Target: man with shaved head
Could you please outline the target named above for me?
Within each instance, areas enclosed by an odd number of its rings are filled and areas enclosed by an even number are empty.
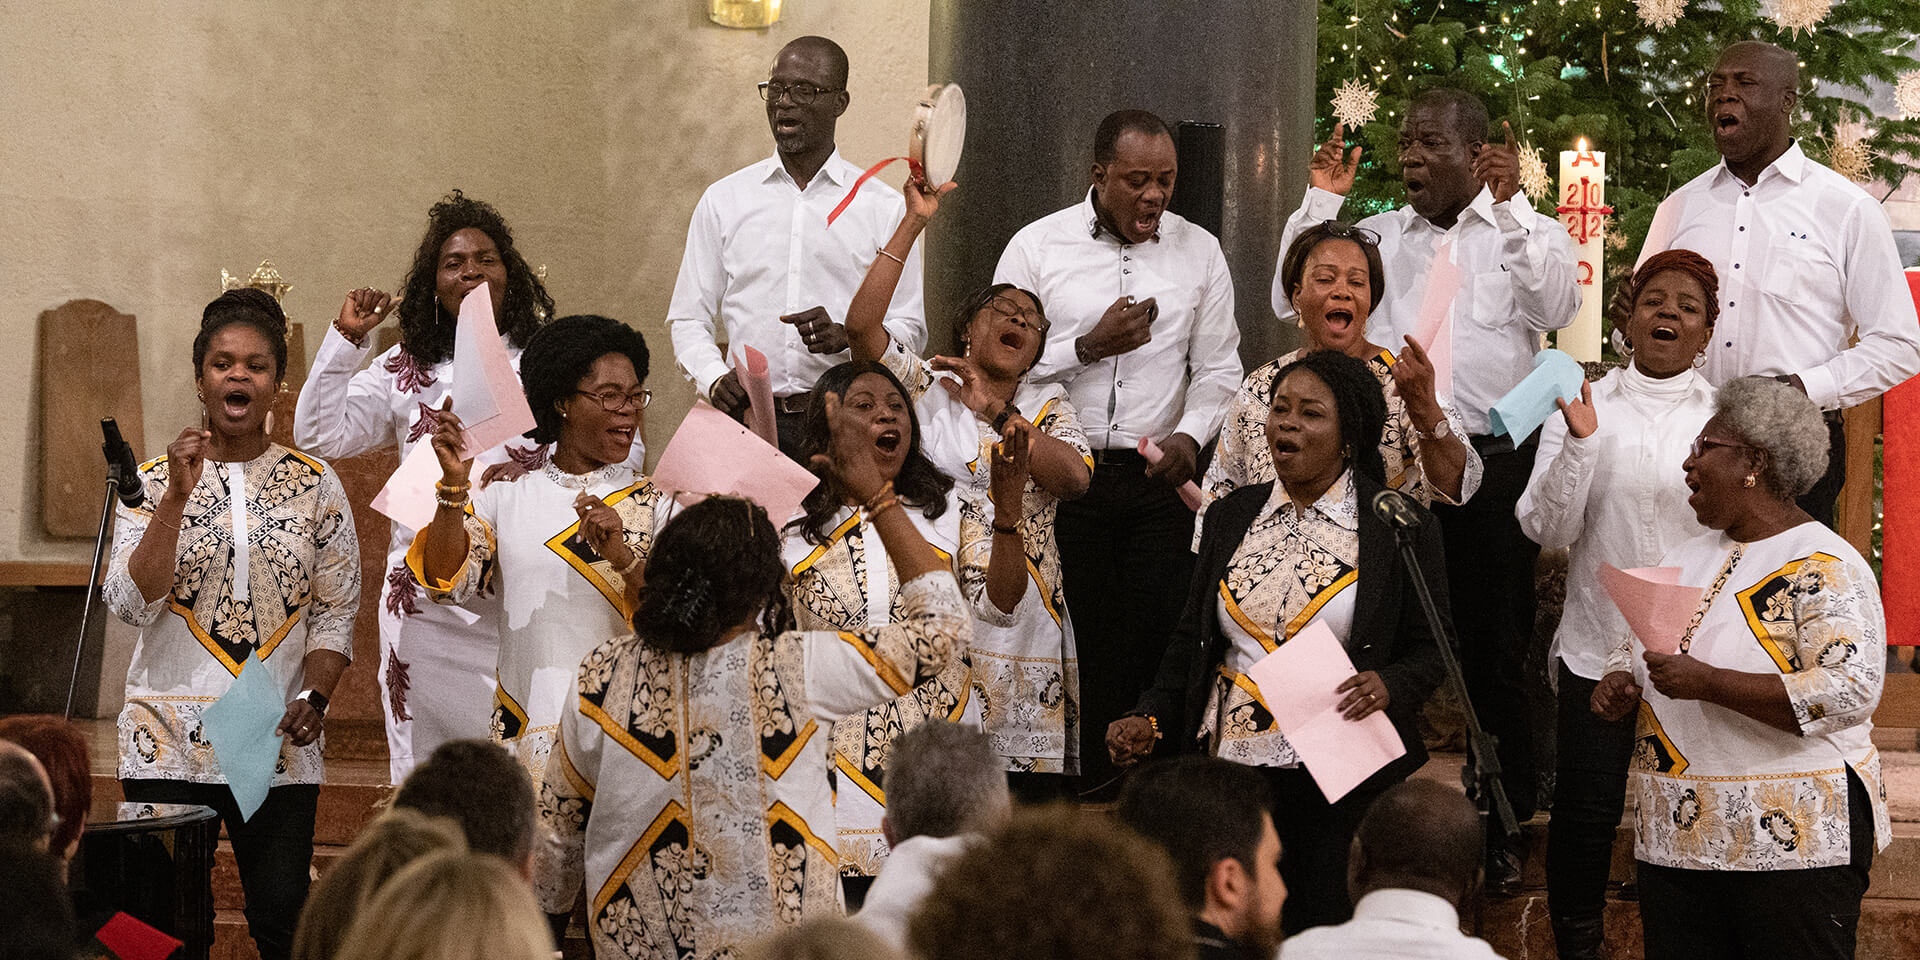
[[[851,357],[843,324],[845,312],[871,264],[906,212],[901,194],[877,180],[869,180],[828,230],[828,216],[846,197],[862,170],[842,157],[835,146],[835,124],[850,104],[848,57],[838,44],[824,37],[804,36],[784,45],[758,89],[776,147],[775,154],[711,184],[693,212],[667,319],[678,367],[713,406],[740,419],[749,405],[746,392],[720,341],[737,357],[742,346],[752,346],[767,357],[781,449],[795,456],[806,398],[819,374]],[[926,340],[919,247],[915,246],[906,258],[883,325],[895,342],[918,354]]]
[[[51,783],[43,767],[33,754],[20,745],[8,740],[0,740],[0,845],[13,844],[46,852],[55,826],[53,793]]]
[[[1920,371],[1920,327],[1885,212],[1860,186],[1808,157],[1791,133],[1798,100],[1799,69],[1794,53],[1768,42],[1744,41],[1727,46],[1706,79],[1705,116],[1722,162],[1682,187],[1660,204],[1639,259],[1669,249],[1691,249],[1711,261],[1719,277],[1720,314],[1703,360],[1703,374],[1715,386],[1744,375],[1768,375],[1797,387],[1828,412],[1831,449],[1827,475],[1798,502],[1811,516],[1832,525],[1834,500],[1844,482],[1845,446],[1838,410],[1872,399]]]
[[[1444,960],[1498,960],[1498,954],[1483,940],[1460,933],[1459,909],[1471,898],[1481,879],[1482,826],[1477,810],[1458,788],[1433,781],[1416,779],[1391,787],[1374,802],[1358,827],[1349,860],[1349,889],[1355,901],[1354,918],[1345,924],[1308,929],[1283,943],[1278,960],[1349,960],[1353,958]]]

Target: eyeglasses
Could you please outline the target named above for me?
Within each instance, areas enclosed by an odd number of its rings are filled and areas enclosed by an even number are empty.
[[[643,388],[631,393],[609,390],[598,392],[591,392],[577,389],[574,393],[591,399],[604,411],[610,413],[618,413],[630,408],[635,410],[644,409],[649,406],[651,399],[651,391]]]
[[[1690,450],[1692,458],[1699,458],[1708,450],[1716,448],[1751,449],[1750,445],[1746,444],[1713,440],[1708,439],[1703,436],[1697,436],[1691,445]]]
[[[998,316],[1019,320],[1025,326],[1043,335],[1050,329],[1051,323],[1038,316],[1037,311],[1024,308],[1018,303],[1004,295],[997,295],[989,300],[988,304]]]
[[[1348,239],[1361,241],[1370,246],[1378,247],[1380,243],[1380,235],[1372,230],[1336,220],[1326,220],[1321,223],[1319,228],[1327,235],[1334,238]]]
[[[757,86],[761,98],[769,103],[776,102],[785,94],[795,106],[805,106],[811,104],[820,94],[841,92],[842,88],[826,88],[805,82],[786,83],[772,80],[760,82]]]

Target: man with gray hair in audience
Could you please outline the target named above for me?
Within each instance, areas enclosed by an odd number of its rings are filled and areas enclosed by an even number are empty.
[[[1001,826],[1012,809],[1003,762],[984,733],[946,721],[929,721],[904,734],[892,744],[885,769],[886,810],[881,829],[891,850],[855,919],[902,951],[907,950],[907,926],[940,872],[976,838]]]
[[[1349,888],[1355,903],[1353,919],[1341,925],[1317,927],[1302,932],[1284,942],[1277,960],[1347,960],[1359,957],[1399,960],[1497,960],[1500,956],[1483,940],[1460,932],[1459,909],[1473,896],[1481,880],[1482,825],[1478,811],[1457,787],[1417,778],[1392,787],[1373,803],[1357,828],[1349,860]]]
[[[38,759],[22,746],[9,740],[0,740],[0,845],[13,845],[46,852],[55,827],[53,791],[50,780]]]

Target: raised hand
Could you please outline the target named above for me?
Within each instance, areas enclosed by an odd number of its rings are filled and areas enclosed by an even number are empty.
[[[617,569],[624,569],[634,560],[634,555],[624,538],[624,525],[619,513],[598,497],[582,490],[572,505],[579,519],[579,535],[602,558],[608,561]]]
[[[1092,330],[1082,337],[1076,351],[1090,353],[1095,360],[1126,353],[1143,346],[1151,340],[1151,325],[1157,314],[1157,304],[1154,298],[1138,301],[1124,296],[1117,299],[1109,306]]]
[[[826,417],[829,428],[829,445],[827,455],[814,455],[811,465],[816,471],[829,474],[848,495],[862,502],[870,500],[877,495],[888,481],[882,474],[878,462],[879,451],[873,442],[868,423],[857,414],[845,407],[839,394],[828,391],[823,396]]]
[[[1004,527],[1018,524],[1023,517],[1025,488],[1030,474],[1031,437],[1034,426],[1022,417],[1014,416],[1007,422],[1003,439],[994,445],[991,461],[989,496],[994,508],[993,525]]]
[[[362,339],[388,316],[392,301],[391,295],[374,288],[358,288],[347,293],[340,311],[338,323],[342,331],[354,339]]]
[[[1585,438],[1591,436],[1597,429],[1597,413],[1592,403],[1590,382],[1582,381],[1580,399],[1571,403],[1561,398],[1556,398],[1556,405],[1563,415],[1570,435],[1577,438]]]
[[[1492,143],[1482,144],[1472,161],[1472,173],[1476,180],[1491,189],[1495,202],[1504,202],[1512,198],[1518,190],[1518,150],[1512,139],[1510,125],[1503,120],[1503,140],[1497,144]]]
[[[1428,354],[1412,336],[1405,336],[1403,347],[1391,370],[1397,391],[1418,425],[1432,426],[1445,415],[1437,400],[1437,371]]]
[[[917,174],[910,177],[903,192],[906,206],[906,218],[923,226],[934,218],[945,196],[958,187],[957,183],[950,181],[935,188],[931,186]]]
[[[847,350],[849,345],[846,331],[844,326],[831,320],[824,307],[814,306],[798,313],[785,315],[778,318],[783,322],[793,325],[800,334],[809,351],[816,354],[834,354]]]
[[[1312,155],[1310,163],[1310,185],[1343,196],[1347,195],[1352,189],[1362,148],[1356,144],[1349,153],[1344,151],[1344,123],[1337,121],[1332,134]]]
[[[184,504],[200,478],[204,468],[206,451],[211,441],[211,432],[197,427],[186,428],[167,448],[168,484],[163,496],[167,499]]]
[[[438,410],[432,412],[435,422],[431,438],[431,444],[443,471],[443,482],[450,486],[467,484],[473,459],[461,457],[464,441],[462,422],[452,411],[453,400],[450,394]]]

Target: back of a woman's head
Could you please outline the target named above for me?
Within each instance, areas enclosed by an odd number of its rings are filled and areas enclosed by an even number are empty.
[[[0,719],[0,739],[13,741],[32,753],[41,763],[53,788],[54,808],[61,821],[50,841],[51,851],[62,857],[78,840],[86,824],[92,802],[92,787],[90,753],[86,736],[71,722],[57,715],[45,714],[21,714]]]
[[[332,960],[338,953],[342,940],[357,915],[388,880],[415,860],[432,852],[447,850],[465,853],[467,846],[459,825],[448,818],[430,817],[410,809],[396,808],[387,811],[368,825],[337,863],[315,883],[298,920],[291,960]]]
[[[498,857],[445,848],[419,857],[393,875],[360,910],[335,954],[344,960],[469,960],[478,956],[497,960],[552,960],[554,945],[543,914],[536,905],[532,889],[508,863]]]
[[[776,632],[786,629],[787,609],[781,588],[785,570],[780,555],[781,542],[764,509],[747,499],[715,496],[696,502],[675,515],[659,532],[647,560],[646,575],[633,620],[634,633],[644,642],[673,652],[690,653],[708,649],[727,639],[724,633],[756,615],[765,631]]]

